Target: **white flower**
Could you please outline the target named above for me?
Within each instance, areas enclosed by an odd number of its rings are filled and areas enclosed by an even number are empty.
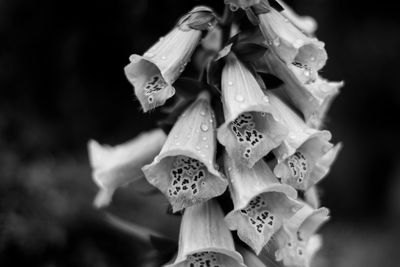
[[[274,241],[278,248],[275,254],[278,261],[283,261],[285,266],[302,267],[308,267],[310,263],[310,259],[316,251],[315,240],[314,238],[309,246],[310,239],[320,226],[329,219],[328,215],[330,211],[325,208],[314,209],[305,204],[292,218],[286,221],[283,226],[274,237]]]
[[[317,24],[314,18],[313,18],[309,16],[300,16],[292,9],[285,3],[281,0],[275,0],[285,9],[281,11],[281,12],[289,21],[303,32],[307,34],[308,35],[313,35],[315,32],[317,28]]]
[[[317,72],[303,67],[300,65],[287,64],[270,51],[265,54],[266,61],[270,72],[280,78],[284,83],[281,88],[293,103],[302,113],[307,124],[315,128],[319,128],[321,126],[326,113],[332,102],[339,92],[339,89],[345,84],[342,82],[330,82],[319,76]]]
[[[150,163],[155,156],[159,153],[166,139],[166,135],[162,130],[158,129],[142,134],[130,141],[113,147],[105,145],[101,145],[97,142],[93,140],[89,141],[88,145],[89,157],[92,170],[92,175],[95,183],[99,186],[100,190],[95,199],[95,206],[100,207],[108,205],[110,202],[115,189],[137,180],[143,176],[141,169],[144,165]]]
[[[280,116],[270,102],[269,98],[263,92],[258,83],[252,74],[236,57],[232,52],[226,58],[227,61],[222,73],[222,99],[225,121],[218,129],[218,139],[221,144],[224,145],[229,155],[234,158],[237,162],[241,162],[249,167],[254,165],[259,160],[282,142],[287,135],[287,130],[280,121]]]
[[[297,193],[291,186],[280,184],[266,163],[262,160],[258,161],[252,168],[236,164],[229,156],[225,155],[224,161],[226,173],[229,179],[229,186],[234,206],[234,209],[226,215],[225,220],[230,230],[236,230],[240,239],[248,245],[258,254],[267,243],[276,231],[278,231],[285,219],[289,219],[302,205],[293,199],[297,198]]]
[[[259,14],[260,23],[259,26],[273,53],[274,53],[287,64],[294,64],[310,71],[311,72],[316,72],[322,68],[325,64],[327,59],[327,54],[324,48],[324,43],[308,36],[302,32],[286,18],[283,14],[272,8],[269,8],[268,12]]]
[[[125,72],[128,79],[134,87],[136,95],[142,106],[144,112],[155,108],[164,104],[166,100],[175,94],[175,90],[173,84],[184,70],[201,38],[202,32],[200,23],[195,27],[188,24],[193,22],[190,17],[197,16],[200,12],[213,13],[210,9],[203,7],[197,7],[182,18],[178,25],[164,37],[163,37],[146,52],[143,56],[133,54],[130,58],[131,63],[125,67]],[[206,26],[212,28],[214,22],[208,22]]]
[[[165,265],[168,267],[187,267],[185,266],[196,267],[206,266],[215,267],[245,267],[242,256],[235,250],[232,236],[225,224],[223,218],[223,214],[221,209],[217,202],[212,200],[186,208],[182,219],[180,232],[179,245],[179,249],[176,258],[172,264]]]
[[[169,200],[175,212],[189,206],[202,202],[222,194],[225,190],[227,186],[227,182],[216,169],[215,164],[216,143],[215,132],[215,119],[214,114],[209,102],[209,95],[204,92],[198,98],[180,117],[169,134],[167,139],[160,153],[152,163],[143,167],[143,171],[148,181],[163,192]]]

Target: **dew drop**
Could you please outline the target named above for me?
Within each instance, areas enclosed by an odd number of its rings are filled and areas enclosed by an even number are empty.
[[[308,77],[311,75],[311,71],[309,70],[305,70],[304,73],[305,76]]]
[[[274,40],[273,42],[274,46],[278,47],[280,45],[280,41],[279,37],[275,39]]]
[[[244,97],[241,95],[239,94],[235,96],[236,101],[241,102],[245,101],[244,100]]]
[[[209,148],[208,144],[205,144],[204,146],[205,148]]]
[[[162,60],[166,60],[168,58],[166,56],[162,56],[161,58]]]
[[[269,98],[267,96],[263,96],[263,98],[262,98],[264,102],[268,102],[267,103],[269,102]]]
[[[313,55],[310,59],[311,61],[315,61],[316,59]]]
[[[207,141],[207,137],[203,136],[205,137],[202,137],[203,142],[204,141]]]
[[[230,80],[228,83],[229,86],[232,86],[233,84],[232,80],[231,82]]]
[[[205,116],[205,111],[202,110],[200,113],[201,116]]]
[[[209,130],[209,126],[207,124],[203,123],[202,123],[200,127],[203,132],[207,132]]]

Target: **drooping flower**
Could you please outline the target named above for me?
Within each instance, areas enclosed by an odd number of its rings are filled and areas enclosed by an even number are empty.
[[[144,165],[150,163],[155,156],[159,153],[166,139],[166,135],[160,128],[140,135],[132,140],[116,146],[101,145],[92,139],[88,144],[89,158],[92,169],[92,173],[93,179],[100,189],[94,201],[96,207],[102,207],[108,205],[111,201],[114,191],[119,187],[124,186],[139,179],[144,176],[141,169]]]
[[[225,190],[227,186],[227,182],[216,169],[215,159],[216,147],[215,128],[216,126],[214,113],[210,105],[208,93],[203,92],[192,105],[188,107],[175,124],[170,133],[161,151],[152,163],[143,167],[143,171],[148,181],[163,192],[169,200],[173,208],[174,212],[189,206],[203,202],[209,199],[222,194]]]
[[[301,16],[299,15],[283,1],[281,0],[275,0],[282,6],[283,10],[281,12],[283,16],[285,16],[289,21],[303,32],[310,36],[314,34],[317,28],[317,24],[314,18],[313,18],[309,16]]]
[[[310,239],[321,225],[327,221],[328,219],[329,210],[325,208],[314,209],[307,205],[304,205],[293,217],[286,221],[284,223],[283,227],[278,231],[274,237],[274,242],[276,243],[277,249],[275,253],[276,259],[283,262],[285,266],[294,267],[308,267],[310,263],[310,259],[316,251],[314,239],[309,243]]]
[[[232,52],[226,57],[226,63],[222,73],[222,99],[225,121],[218,129],[218,140],[226,149],[229,155],[234,158],[237,162],[241,162],[249,167],[253,166],[259,160],[282,142],[287,135],[287,128],[280,122],[280,116],[271,104],[269,98],[264,94],[257,81],[252,74],[237,58]]]
[[[326,113],[332,102],[339,92],[339,89],[345,84],[342,82],[330,82],[319,76],[317,72],[311,70],[298,65],[285,63],[271,51],[268,51],[265,55],[267,65],[270,72],[280,78],[284,83],[281,88],[293,103],[302,113],[307,124],[315,128],[319,128],[322,124]]]
[[[200,267],[204,266],[215,267],[245,267],[242,256],[235,250],[233,239],[231,233],[224,223],[222,210],[215,200],[210,200],[206,202],[186,208],[182,219],[180,233],[178,253],[173,263],[165,266],[168,267]]]
[[[306,190],[316,183],[326,175],[330,166],[335,158],[340,146],[333,147],[333,145],[328,141],[332,138],[330,132],[325,130],[322,131],[311,128],[305,124],[304,120],[297,115],[290,107],[275,94],[271,92],[266,92],[271,104],[279,113],[282,121],[289,131],[288,135],[278,147],[273,150],[278,162],[274,170],[275,175],[280,178],[282,182],[290,185],[297,189]]]
[[[215,17],[211,9],[204,7],[197,7],[182,18],[176,27],[164,37],[163,37],[146,52],[141,56],[135,54],[130,56],[130,63],[125,68],[125,72],[128,79],[134,87],[136,96],[140,102],[144,112],[155,108],[164,104],[166,100],[175,94],[175,90],[173,84],[184,70],[201,38],[203,28],[212,28],[215,23]]]
[[[229,156],[225,154],[224,161],[226,173],[228,177],[230,191],[234,206],[233,210],[226,215],[225,220],[230,230],[237,230],[239,238],[247,244],[258,254],[267,243],[276,231],[278,231],[285,219],[289,219],[302,205],[294,199],[297,197],[297,193],[293,188],[278,181],[266,163],[262,160],[258,161],[252,168],[236,164]]]
[[[269,3],[264,2],[259,5],[257,12],[260,22],[259,26],[266,40],[270,46],[272,53],[274,53],[283,61],[287,64],[294,64],[310,71],[311,72],[316,72],[322,68],[325,64],[327,59],[327,54],[324,48],[324,43],[313,37],[310,37],[305,34],[280,12],[269,6]]]

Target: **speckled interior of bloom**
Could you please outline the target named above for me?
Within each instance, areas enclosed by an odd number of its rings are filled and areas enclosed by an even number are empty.
[[[205,251],[206,252],[202,252],[194,253],[192,254],[187,257],[187,261],[181,263],[177,265],[174,266],[178,267],[243,267],[243,265],[239,264],[236,260],[226,255],[219,253],[215,252]]]

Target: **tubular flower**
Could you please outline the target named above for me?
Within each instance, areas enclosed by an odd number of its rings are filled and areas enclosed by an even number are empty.
[[[210,19],[204,22],[208,27],[212,27],[214,23],[211,9],[203,7],[197,7],[183,17],[178,25],[164,37],[163,37],[146,52],[141,56],[135,54],[130,56],[130,63],[125,68],[125,72],[128,79],[134,87],[136,96],[140,102],[144,112],[155,108],[164,104],[166,100],[175,94],[175,89],[172,85],[184,70],[201,38],[203,26],[198,24],[194,27],[192,17],[198,17],[200,13],[209,13]]]
[[[315,251],[313,242],[309,247],[309,240],[318,228],[329,219],[328,215],[329,211],[325,208],[314,209],[305,204],[292,218],[286,221],[281,229],[274,237],[274,242],[276,242],[278,248],[275,254],[278,261],[283,261],[285,266],[294,267],[305,267],[309,266],[310,258]]]
[[[222,194],[225,190],[227,186],[227,182],[216,169],[215,158],[216,149],[215,128],[215,119],[213,111],[210,106],[208,93],[204,92],[197,99],[181,116],[175,124],[159,154],[152,163],[143,167],[143,171],[148,181],[163,192],[169,200],[173,208],[174,212],[189,206],[203,202],[211,198]]]
[[[92,173],[93,179],[100,189],[94,201],[96,207],[102,207],[108,205],[111,201],[114,191],[119,187],[124,186],[139,179],[144,176],[141,170],[143,165],[150,163],[155,156],[159,153],[166,139],[166,135],[160,128],[140,135],[132,140],[122,144],[113,147],[105,145],[101,145],[97,142],[93,140],[89,141],[88,146],[90,163],[92,168]]]
[[[308,35],[313,35],[315,32],[317,28],[317,24],[314,18],[313,18],[309,16],[300,16],[291,8],[285,3],[281,0],[275,0],[282,6],[283,10],[281,12],[283,16],[285,16],[290,22],[304,33]]]
[[[283,61],[287,64],[293,64],[311,72],[316,72],[322,68],[325,64],[327,59],[327,54],[324,48],[324,43],[306,35],[294,25],[280,12],[271,7],[267,7],[267,10],[262,12],[258,15],[260,22],[259,26],[272,51]],[[288,14],[286,10],[286,15]]]
[[[326,113],[335,97],[338,95],[340,88],[345,84],[342,82],[330,82],[320,77],[317,73],[305,68],[300,65],[288,64],[283,61],[270,51],[265,56],[269,71],[278,77],[286,83],[280,87],[281,88],[297,108],[302,112],[307,124],[315,128],[319,128],[321,126]]]
[[[205,266],[214,267],[245,267],[242,256],[235,250],[232,236],[225,224],[223,218],[223,214],[221,209],[217,202],[211,200],[200,204],[186,208],[182,219],[180,232],[178,252],[174,263],[166,265],[166,267],[201,267]]]
[[[227,214],[225,220],[229,229],[238,231],[239,238],[247,244],[258,254],[267,243],[275,232],[278,231],[285,219],[289,219],[302,205],[298,202],[294,200],[297,196],[296,191],[288,185],[280,184],[266,163],[262,159],[258,162],[250,169],[244,166],[237,165],[229,156],[225,155],[224,159],[225,171],[229,179],[229,187],[234,206],[234,210]]]
[[[264,156],[272,150],[280,145],[287,135],[287,129],[280,121],[280,117],[277,111],[270,102],[269,97],[264,94],[258,83],[252,74],[236,57],[232,52],[227,57],[227,61],[222,73],[222,99],[225,121],[218,129],[218,139],[221,144],[224,145],[229,155],[235,159],[236,161],[251,167]]]

